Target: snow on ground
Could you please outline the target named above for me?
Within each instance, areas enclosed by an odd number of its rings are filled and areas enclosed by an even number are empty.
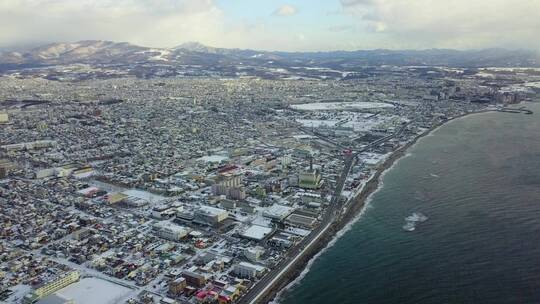
[[[510,72],[516,72],[530,70],[537,72],[540,71],[540,68],[524,67],[486,67],[479,70],[495,71]]]
[[[132,290],[117,284],[96,278],[84,278],[78,282],[70,285],[57,292],[59,294],[67,298],[72,299],[78,304],[94,304],[98,303],[103,304],[109,304],[122,303],[130,294]]]
[[[523,85],[527,87],[540,88],[540,82],[530,82]]]
[[[378,102],[324,102],[320,103],[315,103],[301,104],[291,105],[292,108],[300,110],[314,111],[335,110],[360,109],[385,108],[391,108],[394,106],[386,103]]]
[[[387,129],[389,127],[398,124],[402,121],[400,117],[393,115],[375,115],[368,113],[361,113],[344,111],[344,112],[329,114],[326,112],[313,112],[308,115],[303,116],[301,119],[296,119],[296,121],[305,127],[322,128],[338,128],[336,127],[350,128],[358,132],[365,132],[377,128]]]
[[[166,49],[148,49],[150,50],[146,50],[136,53],[142,54],[151,53],[155,53],[159,54],[148,58],[148,60],[155,61],[169,61],[167,60],[169,59],[164,56],[169,56],[171,53],[171,51]]]
[[[13,293],[11,296],[6,299],[6,303],[19,303],[20,301],[24,296],[32,291],[32,288],[28,285],[17,285],[15,286],[10,288],[10,289]]]
[[[166,198],[155,194],[153,194],[147,191],[135,189],[130,189],[123,192],[123,194],[125,194],[129,196],[134,197],[152,202],[160,201]]]
[[[271,220],[262,216],[262,214],[258,214],[256,218],[252,221],[252,224],[267,227],[272,227]]]
[[[495,75],[492,73],[490,73],[481,71],[477,73],[476,74],[477,77],[488,78],[495,78]]]
[[[293,138],[300,140],[305,139],[310,139],[317,138],[316,136],[304,134],[300,134],[302,135],[293,135]]]
[[[321,120],[303,119],[298,119],[297,122],[298,122],[304,126],[307,127],[320,127],[324,126],[331,127],[335,126],[338,122],[337,120]]]
[[[287,227],[286,231],[290,233],[304,237],[310,234],[311,232],[310,230],[300,229],[302,228],[291,227]]]
[[[503,92],[529,92],[531,89],[531,87],[534,87],[534,83],[529,83],[525,84],[516,84],[501,88],[500,91]]]
[[[212,163],[218,163],[227,160],[228,158],[227,156],[219,155],[211,155],[209,156],[205,156],[198,159],[200,161],[202,161]]]
[[[393,103],[402,105],[406,106],[410,106],[414,107],[419,105],[420,103],[415,101],[405,100],[388,100],[388,101]]]
[[[147,191],[136,189],[128,189],[111,184],[104,182],[96,180],[90,180],[89,183],[92,187],[79,191],[79,193],[84,194],[92,190],[91,188],[93,187],[104,190],[110,193],[120,192],[129,196],[134,197],[152,202],[160,201],[165,199],[165,197],[151,193]]]
[[[149,58],[149,60],[156,61],[168,61],[168,60],[165,56],[171,55],[169,54],[172,53],[168,50],[157,50],[152,49],[151,51],[159,52],[160,54]]]

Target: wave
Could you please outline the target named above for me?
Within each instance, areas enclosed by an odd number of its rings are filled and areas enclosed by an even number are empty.
[[[364,206],[358,215],[357,215],[339,231],[336,234],[332,240],[320,251],[311,258],[302,272],[292,281],[284,288],[276,294],[276,297],[269,304],[279,304],[280,299],[286,291],[290,290],[301,282],[309,272],[312,266],[317,259],[326,252],[337,243],[338,240],[351,230],[355,223],[359,221],[368,209],[370,209],[373,207],[369,204],[370,200],[368,202],[369,196]]]
[[[377,188],[365,198],[365,203],[359,213],[340,230],[335,235],[333,239],[320,251],[311,258],[302,272],[284,288],[278,292],[273,300],[269,304],[279,304],[279,302],[284,293],[290,290],[300,283],[304,279],[311,269],[315,261],[337,243],[337,241],[353,228],[353,227],[364,215],[369,209],[373,208],[372,202],[375,194],[381,190],[384,186],[383,180],[387,172],[391,171],[400,160],[412,154],[408,153],[395,160],[391,166],[386,169],[379,175],[378,180]],[[375,176],[373,176],[359,189],[358,193],[362,191],[365,186]]]
[[[360,212],[348,223],[341,230],[337,232],[333,239],[320,251],[309,260],[304,270],[300,274],[299,276],[292,281],[284,288],[277,293],[275,297],[270,303],[274,304],[278,304],[285,293],[293,288],[297,285],[304,279],[311,269],[314,263],[319,257],[336,244],[341,237],[351,230],[354,225],[361,219],[368,209],[373,208],[372,202],[376,194],[383,189],[385,185],[383,181],[387,173],[391,171],[394,167],[398,165],[401,160],[414,155],[414,152],[410,150],[427,137],[434,136],[439,129],[450,122],[467,117],[471,114],[479,114],[477,113],[469,113],[469,114],[454,118],[430,130],[418,137],[406,150],[402,156],[394,160],[392,164],[379,175],[378,180],[377,189],[370,193],[365,200],[365,203]],[[373,176],[355,193],[360,193],[364,186],[375,176]]]
[[[281,290],[276,295],[273,300],[268,303],[273,304],[279,304],[280,300],[286,291],[287,292],[297,285],[304,279],[311,269],[313,264],[319,257],[336,244],[341,237],[351,230],[354,225],[361,219],[368,209],[372,208],[372,202],[375,194],[382,190],[385,186],[383,181],[387,173],[391,171],[399,162],[405,158],[413,156],[414,152],[406,151],[402,156],[394,160],[392,164],[381,173],[378,178],[377,189],[370,193],[365,200],[365,203],[360,212],[348,223],[341,230],[337,232],[334,238],[320,251],[311,258],[302,272],[297,277]],[[421,137],[414,143],[405,149],[409,150],[419,143],[424,137],[432,135],[434,130],[435,131],[440,128],[442,125],[432,130],[428,131],[428,133]],[[371,176],[357,193],[361,192],[366,184],[375,176]]]
[[[393,161],[393,163],[380,174],[378,182],[377,187],[366,199],[366,206],[370,200],[371,200],[372,196],[384,188],[384,179],[387,173],[391,171],[405,158],[413,156],[415,154],[412,152],[407,152],[405,154]],[[408,149],[412,148],[414,145],[408,148]],[[371,179],[367,180],[370,181]]]

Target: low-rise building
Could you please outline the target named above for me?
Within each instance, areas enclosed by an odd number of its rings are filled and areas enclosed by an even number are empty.
[[[249,260],[253,262],[257,262],[264,253],[265,251],[263,247],[257,246],[255,247],[251,247],[244,250],[244,256]]]
[[[240,262],[240,263],[234,266],[233,271],[234,274],[241,278],[255,278],[260,276],[266,269],[265,267],[245,262]]]
[[[220,223],[225,220],[228,216],[228,212],[226,210],[218,208],[207,206],[202,206],[195,211],[194,218],[194,222],[205,225],[214,226]]]
[[[23,303],[34,303],[41,299],[67,286],[78,281],[80,277],[80,273],[77,271],[72,271],[64,273],[53,279],[47,282],[45,282],[36,287],[31,293],[24,297]]]
[[[169,240],[174,241],[178,241],[185,237],[189,233],[189,229],[185,227],[177,225],[168,222],[160,223],[162,222],[154,224],[153,228],[156,234],[160,237]]]
[[[273,229],[271,228],[258,225],[252,225],[241,234],[242,237],[251,240],[257,241],[261,241],[271,235],[273,231]]]
[[[282,221],[290,215],[295,210],[294,208],[278,204],[274,204],[266,209],[263,213],[264,216],[271,219],[278,221]]]

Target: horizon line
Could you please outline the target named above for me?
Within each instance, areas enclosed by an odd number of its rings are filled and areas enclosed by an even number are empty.
[[[67,41],[60,41],[40,42],[9,46],[0,46],[0,50],[6,50],[11,52],[15,52],[18,50],[31,50],[49,45],[62,44],[73,44],[85,42],[105,42],[119,44],[127,44],[139,47],[154,49],[178,49],[185,48],[184,45],[193,44],[211,49],[224,50],[230,50],[249,51],[273,53],[287,53],[291,54],[312,53],[327,53],[338,52],[349,53],[365,51],[390,51],[394,52],[405,51],[444,51],[467,52],[477,52],[489,50],[522,51],[534,52],[540,55],[540,51],[533,48],[516,48],[496,47],[474,48],[466,48],[462,49],[458,48],[439,48],[435,47],[429,48],[376,48],[354,49],[348,50],[344,49],[326,50],[300,50],[294,51],[272,50],[249,48],[244,48],[236,47],[232,48],[213,46],[196,41],[187,41],[171,47],[159,47],[143,45],[127,41],[121,41],[97,39],[81,39],[83,40]]]

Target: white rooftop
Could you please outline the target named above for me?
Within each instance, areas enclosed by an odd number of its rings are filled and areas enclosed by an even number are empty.
[[[246,262],[240,262],[239,265],[247,268],[251,268],[256,270],[260,272],[265,270],[265,267],[258,265],[253,264]]]
[[[272,232],[272,228],[260,226],[258,225],[251,225],[242,235],[243,237],[256,240],[261,240],[265,238],[266,236]]]
[[[218,208],[207,206],[201,206],[199,209],[201,212],[212,215],[216,216],[221,214],[225,212],[226,212],[226,210]]]
[[[267,210],[264,211],[264,216],[277,219],[284,219],[294,211],[294,208],[289,207],[283,205],[275,204],[265,209]]]
[[[200,161],[211,163],[218,163],[227,160],[228,158],[227,156],[219,155],[213,155],[209,156],[205,156],[198,159]]]
[[[159,222],[155,224],[154,223],[154,227],[161,229],[167,229],[172,232],[175,233],[188,233],[189,231],[189,229],[183,226],[177,225],[170,222]]]

